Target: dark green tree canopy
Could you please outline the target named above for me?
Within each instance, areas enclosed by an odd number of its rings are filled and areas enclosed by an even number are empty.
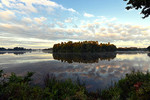
[[[150,52],[150,46],[149,46],[147,48]]]
[[[117,50],[115,49],[117,49],[115,45],[111,44],[108,42],[108,44],[106,43],[107,44],[101,43],[99,45],[98,41],[90,41],[76,42],[68,41],[67,43],[65,42],[60,43],[56,44],[54,44],[53,48],[53,52],[56,53],[82,53],[87,52],[85,53],[100,52],[113,52]]]
[[[127,1],[127,7],[126,8],[127,10],[132,9],[137,9],[135,10],[141,9],[141,14],[142,14],[145,16],[141,18],[145,18],[149,16],[150,14],[150,0],[125,0],[123,1]]]

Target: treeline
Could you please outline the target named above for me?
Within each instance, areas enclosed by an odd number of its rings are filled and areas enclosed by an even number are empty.
[[[147,48],[143,48],[131,47],[120,47],[116,49],[118,50],[116,51],[147,51]]]
[[[0,51],[25,51],[29,50],[28,51],[33,49],[27,49],[23,47],[14,47],[13,49],[11,48],[5,49],[7,48],[1,47],[0,46]]]
[[[145,51],[149,50],[150,52],[150,46],[146,48],[142,48],[132,47],[121,47],[117,48],[117,51]]]
[[[87,53],[88,51],[88,53],[97,52],[113,52],[117,50],[115,49],[117,49],[115,45],[109,43],[105,44],[101,43],[99,45],[98,41],[91,41],[75,42],[70,41],[68,42],[63,42],[56,44],[54,44],[53,48],[53,52],[66,53],[79,53],[83,52]]]
[[[43,51],[52,51],[54,49],[50,48],[46,48],[48,49],[43,49]]]

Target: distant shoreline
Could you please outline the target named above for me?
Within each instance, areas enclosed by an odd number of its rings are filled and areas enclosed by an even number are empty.
[[[32,49],[32,50],[0,50],[0,52],[28,52],[31,51],[32,52],[32,51],[38,51],[38,50],[34,50]],[[141,53],[141,52],[147,52],[147,53],[150,52],[150,51],[147,50],[137,50],[137,51],[133,51],[131,50],[131,51],[115,51],[116,53],[123,53],[123,52],[137,52],[137,53]],[[53,50],[40,50],[44,52],[51,52],[51,53],[61,53],[61,52],[53,52]],[[89,52],[89,53],[105,53],[106,52],[106,53],[114,53],[114,52],[107,52],[106,50],[105,52]],[[76,52],[72,52],[72,53],[76,53]],[[88,53],[88,52],[85,52],[85,53]],[[68,53],[70,53],[69,51]],[[83,51],[82,53],[84,53]],[[65,52],[66,53],[66,52]]]

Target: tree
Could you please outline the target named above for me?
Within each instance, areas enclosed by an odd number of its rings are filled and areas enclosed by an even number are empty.
[[[140,9],[141,9],[141,14],[142,14],[145,16],[141,18],[145,18],[149,16],[150,14],[150,0],[125,0],[123,1],[127,1],[127,5],[126,9],[128,10],[133,9],[133,8],[137,10]]]
[[[150,46],[146,48],[149,50],[150,52]]]
[[[77,53],[81,52],[79,53],[84,52],[88,53],[97,52],[112,52],[116,51],[116,46],[112,44],[108,43],[109,44],[99,44],[98,41],[90,41],[76,42],[68,41],[70,42],[63,43],[63,41],[60,45],[60,43],[56,44],[54,44],[53,48],[53,52],[66,53],[73,53],[73,52]]]

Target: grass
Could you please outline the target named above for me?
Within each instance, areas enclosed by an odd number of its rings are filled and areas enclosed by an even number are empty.
[[[30,82],[32,81],[32,80],[31,76],[35,73],[29,72],[23,77],[18,76],[17,77],[15,73],[13,73],[8,77],[4,74],[2,70],[0,70],[0,100],[149,100],[150,98],[150,73],[148,72],[144,74],[145,73],[139,72],[133,72],[129,74],[126,74],[126,77],[120,80],[113,86],[107,89],[100,91],[92,92],[88,92],[86,89],[85,85],[78,80],[75,82],[70,79],[65,80],[63,81],[59,80],[58,81],[54,75],[50,75],[48,74],[44,79],[44,89],[39,86],[32,86]]]

